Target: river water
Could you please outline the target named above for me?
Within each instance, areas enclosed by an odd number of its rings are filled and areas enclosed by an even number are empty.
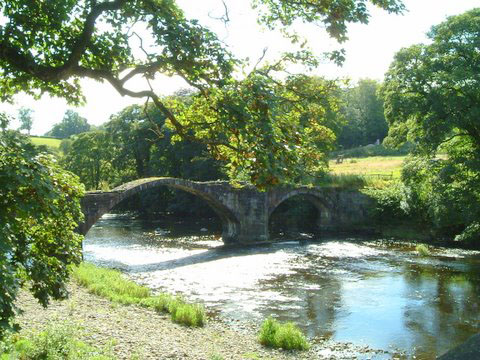
[[[319,339],[379,350],[378,358],[388,358],[393,353],[405,358],[432,359],[465,340],[471,335],[480,331],[480,252],[435,248],[430,256],[424,257],[417,254],[414,245],[381,239],[331,238],[277,242],[269,245],[237,249],[225,249],[219,237],[220,229],[208,221],[187,224],[173,221],[148,222],[123,216],[105,215],[89,232],[84,243],[85,259],[96,264],[125,271],[131,278],[156,290],[182,294],[189,300],[204,303],[209,312],[237,326],[253,323],[257,324],[270,315],[281,320],[293,321],[301,327],[311,339]]]

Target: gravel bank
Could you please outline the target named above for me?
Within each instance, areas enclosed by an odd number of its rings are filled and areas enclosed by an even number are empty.
[[[113,304],[109,301],[89,293],[83,288],[71,282],[69,286],[70,298],[64,301],[54,301],[46,310],[26,291],[22,291],[17,304],[25,311],[18,319],[23,331],[38,330],[47,325],[49,321],[58,321],[67,320],[81,325],[86,330],[80,339],[93,345],[104,345],[113,344],[114,355],[121,359],[139,358],[144,359],[210,359],[221,356],[225,359],[303,359],[317,358],[311,353],[287,352],[265,348],[258,344],[255,335],[237,332],[227,328],[225,324],[215,320],[210,320],[204,328],[190,328],[175,324],[171,322],[168,315],[159,314],[151,310],[135,306],[124,306]]]
[[[85,289],[72,282],[69,286],[70,297],[66,301],[53,301],[46,310],[26,291],[22,291],[17,303],[25,312],[17,319],[24,332],[40,330],[50,322],[68,320],[80,325],[86,330],[78,336],[81,340],[96,346],[113,346],[114,355],[119,359],[193,359],[197,360],[240,359],[347,359],[357,358],[358,354],[374,358],[381,353],[385,359],[385,353],[362,347],[355,347],[350,344],[345,344],[317,341],[308,352],[287,351],[265,348],[257,342],[255,330],[245,331],[236,331],[219,320],[210,319],[204,328],[189,328],[171,322],[169,316],[136,306],[124,306],[113,304],[107,300],[91,294]]]

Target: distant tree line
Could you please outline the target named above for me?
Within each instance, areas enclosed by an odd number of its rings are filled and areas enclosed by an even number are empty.
[[[341,111],[345,119],[344,124],[337,140],[338,149],[347,149],[378,143],[382,143],[388,132],[388,125],[384,115],[384,107],[383,100],[378,92],[382,84],[372,79],[362,79],[354,86],[344,89],[342,98],[343,104]]]
[[[72,110],[67,110],[61,122],[54,125],[52,129],[45,134],[46,136],[50,136],[63,139],[70,137],[70,136],[79,134],[90,130],[91,126],[86,119],[82,117],[76,112]]]

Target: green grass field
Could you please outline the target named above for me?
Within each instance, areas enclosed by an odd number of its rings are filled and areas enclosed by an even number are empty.
[[[47,138],[43,137],[32,137],[31,135],[30,139],[34,145],[45,145],[45,146],[57,149],[59,148],[61,141],[60,139]]]
[[[401,173],[401,168],[406,156],[373,156],[375,157],[357,158],[345,158],[342,163],[337,164],[335,159],[329,162],[330,169],[332,173],[337,175],[344,174],[371,176],[390,176],[393,178],[399,178]]]

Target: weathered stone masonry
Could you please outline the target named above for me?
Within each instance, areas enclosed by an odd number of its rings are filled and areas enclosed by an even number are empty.
[[[357,228],[364,227],[371,201],[367,196],[357,191],[328,188],[294,187],[278,187],[262,192],[251,186],[247,186],[239,188],[234,187],[227,182],[198,182],[173,178],[146,178],[127,183],[108,192],[89,192],[82,200],[82,207],[85,217],[84,223],[79,226],[79,232],[86,234],[99,218],[124,199],[132,195],[152,187],[165,186],[186,191],[200,197],[208,203],[220,217],[223,227],[222,238],[225,244],[248,244],[269,241],[268,226],[270,216],[277,207],[284,201],[296,195],[302,195],[306,197],[318,208],[320,216],[317,222],[319,230],[338,231],[353,231]]]

